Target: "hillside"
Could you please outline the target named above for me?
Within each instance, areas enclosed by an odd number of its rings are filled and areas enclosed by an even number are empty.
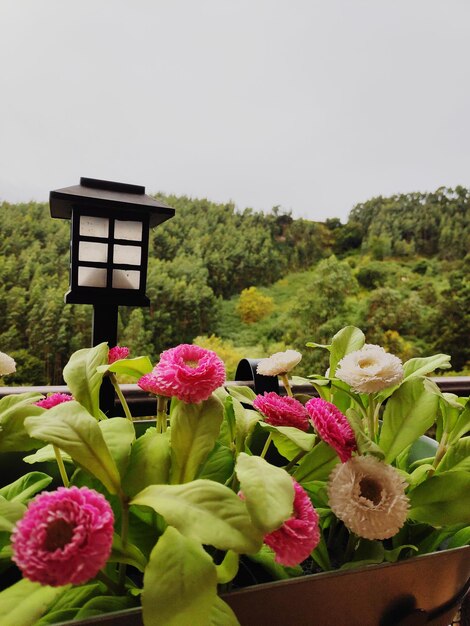
[[[176,208],[176,216],[151,233],[147,292],[153,306],[147,309],[120,307],[120,343],[130,346],[134,354],[149,353],[154,360],[161,350],[180,342],[209,342],[233,362],[248,350],[256,357],[291,345],[303,350],[306,341],[328,342],[334,332],[348,322],[363,327],[370,342],[380,342],[406,358],[438,350],[451,353],[455,370],[462,370],[470,360],[468,337],[470,333],[470,287],[468,279],[470,240],[470,191],[460,187],[426,194],[412,194],[373,199],[354,208],[346,225],[333,218],[323,224],[302,219],[298,220],[276,208],[266,215],[249,209],[237,211],[233,205],[180,197],[164,197],[165,202]],[[90,344],[91,331],[91,306],[62,304],[68,286],[69,222],[50,219],[48,205],[34,203],[19,205],[2,204],[0,235],[0,349],[18,360],[18,373],[8,379],[9,384],[59,384],[62,369],[72,351]],[[306,370],[316,364],[320,356],[312,352],[304,362]],[[260,310],[271,314],[256,321]]]
[[[302,352],[304,357],[298,373],[305,375],[327,367],[325,351],[304,348],[307,342],[328,343],[333,335],[346,324],[352,324],[364,329],[369,343],[377,343],[404,359],[428,355],[432,352],[443,352],[451,354],[454,371],[470,372],[470,351],[468,345],[470,326],[470,291],[467,279],[469,264],[421,258],[374,260],[368,255],[354,254],[341,259],[333,256],[321,261],[311,269],[287,275],[270,287],[258,289],[258,293],[272,301],[272,313],[253,322],[243,323],[240,295],[224,302],[221,317],[215,333],[219,339],[199,337],[196,342],[219,351],[225,350],[225,356],[233,367],[239,354],[255,358],[292,347]],[[230,350],[238,347],[232,359]]]

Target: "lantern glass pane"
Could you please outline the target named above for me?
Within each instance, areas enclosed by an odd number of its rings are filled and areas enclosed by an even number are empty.
[[[105,218],[90,216],[85,216],[83,214],[80,218],[80,235],[83,236],[100,237],[109,238],[109,219]]]
[[[78,286],[83,287],[94,287],[105,288],[107,283],[107,272],[105,268],[78,267]]]
[[[141,249],[139,246],[135,246],[115,245],[114,247],[113,262],[116,264],[141,265]]]
[[[113,282],[112,287],[115,289],[131,289],[135,290],[139,289],[140,285],[140,271],[122,270],[113,270]]]
[[[79,261],[102,262],[107,262],[108,258],[108,245],[103,243],[88,242],[82,241],[79,244]]]
[[[143,226],[142,222],[138,221],[133,221],[117,220],[116,218],[115,222],[114,233],[114,237],[117,239],[122,239],[136,241],[142,241],[142,230]]]

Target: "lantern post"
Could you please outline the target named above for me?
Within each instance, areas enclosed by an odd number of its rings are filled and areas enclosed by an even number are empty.
[[[150,229],[173,217],[174,209],[145,194],[145,187],[141,186],[82,177],[79,185],[50,191],[50,210],[52,218],[71,219],[70,266],[70,286],[64,301],[71,304],[93,304],[92,346],[106,341],[110,349],[118,343],[118,306],[150,306],[146,291],[149,237]],[[114,405],[114,389],[108,380],[103,383],[100,407],[106,413],[111,416]]]

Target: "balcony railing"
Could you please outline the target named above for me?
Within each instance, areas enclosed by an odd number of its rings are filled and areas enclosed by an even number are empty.
[[[134,417],[139,418],[153,416],[156,414],[156,399],[142,390],[135,384],[123,384],[121,387],[124,396]],[[439,386],[439,388],[444,392],[452,393],[462,397],[470,396],[470,377],[456,377],[435,377],[431,379]],[[58,392],[63,393],[69,392],[67,386],[30,386],[8,387],[0,387],[0,399],[7,395],[29,392],[36,392],[45,395]],[[304,394],[315,395],[315,389],[309,384],[293,385],[293,390],[294,394]],[[245,381],[227,381],[226,386],[248,386],[254,389],[254,383],[252,379]],[[118,400],[116,398],[115,412],[115,416],[124,415]],[[285,393],[284,388],[281,382],[280,387],[281,395]]]

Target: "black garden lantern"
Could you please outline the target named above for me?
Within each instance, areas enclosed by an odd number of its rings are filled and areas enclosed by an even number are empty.
[[[175,210],[145,194],[146,187],[81,177],[79,185],[56,190],[50,192],[50,205],[51,217],[71,220],[71,243],[70,288],[65,297],[65,303],[94,304],[92,346],[105,341],[111,347],[117,344],[118,305],[149,306],[149,300],[145,293],[146,287],[149,235],[150,228],[162,223],[174,215]]]

